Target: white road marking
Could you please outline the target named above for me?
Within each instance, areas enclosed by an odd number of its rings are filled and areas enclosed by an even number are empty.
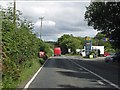
[[[32,82],[35,78],[37,75],[41,70],[45,64],[48,60],[47,59],[44,63],[34,75],[31,79],[25,86],[23,90],[27,90],[27,89]]]
[[[104,81],[108,83],[112,86],[120,90],[120,87],[119,86],[115,84],[110,81],[109,81],[106,79],[93,72],[82,66],[76,63],[71,60],[68,61],[70,61],[77,65],[78,66],[89,72],[94,75],[98,77]]]
[[[105,85],[102,81],[98,80],[96,81],[101,85]]]
[[[80,70],[84,70],[82,68],[78,68]]]
[[[63,69],[65,70],[61,70],[59,71],[66,72],[73,72],[73,73],[78,71],[70,70]]]

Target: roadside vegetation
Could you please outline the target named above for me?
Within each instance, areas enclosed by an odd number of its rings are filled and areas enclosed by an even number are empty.
[[[116,51],[108,39],[107,37],[106,39],[106,35],[101,33],[99,33],[93,38],[92,39],[92,45],[95,46],[104,46],[105,50],[105,52],[107,52],[112,53]]]
[[[93,26],[94,29],[100,32],[105,35],[106,38],[108,38],[108,41],[111,43],[112,47],[118,51],[119,51],[120,47],[120,22],[119,24],[120,20],[120,2],[114,1],[116,2],[109,2],[109,0],[104,1],[106,2],[91,2],[89,6],[85,8],[87,9],[85,13],[85,18],[88,23],[89,26]],[[108,44],[110,43],[106,43],[106,45]],[[109,47],[111,47],[110,45]]]
[[[84,47],[85,41],[85,37],[76,37],[72,35],[65,34],[59,38],[57,42],[52,42],[54,43],[48,42],[46,43],[36,37],[36,35],[32,33],[33,25],[34,27],[33,23],[25,18],[22,18],[22,13],[18,10],[17,9],[16,14],[14,17],[13,8],[11,6],[6,9],[0,7],[0,14],[2,17],[0,20],[2,24],[1,28],[2,34],[0,38],[2,38],[2,43],[0,40],[0,44],[2,47],[2,62],[2,69],[3,73],[2,78],[2,83],[3,89],[10,88],[16,89],[14,88],[16,88],[37,71],[39,67],[43,64],[45,60],[43,58],[39,58],[38,56],[38,52],[40,51],[44,51],[46,53],[46,57],[53,55],[53,50],[51,49],[58,45],[62,50],[62,54],[77,55],[76,50],[77,49],[83,49]],[[97,46],[105,46],[105,51],[108,52],[114,52],[119,51],[120,47],[120,31],[119,33],[120,27],[120,12],[120,6],[119,2],[91,2],[89,6],[88,5],[87,10],[85,13],[85,18],[88,22],[88,26],[93,26],[97,31],[101,31],[94,37],[91,37],[92,41],[92,45]],[[14,18],[16,18],[16,22],[14,24]],[[70,49],[71,53],[68,52],[68,49]],[[106,41],[102,39],[107,39]]]
[[[44,63],[44,60],[42,58],[38,58],[38,53],[40,50],[45,51],[47,57],[51,56],[52,52],[51,53],[49,45],[44,42],[36,37],[36,35],[32,33],[33,24],[32,22],[27,20],[27,19],[20,18],[22,14],[21,13],[18,9],[16,12],[16,24],[13,23],[14,21],[13,7],[9,7],[6,9],[0,8],[1,9],[2,21],[2,68],[3,73],[2,78],[2,83],[3,89],[10,88],[16,89],[14,88],[16,88],[26,80],[37,71],[40,66]]]
[[[88,26],[93,26],[94,29],[100,32],[94,37],[91,37],[92,41],[92,45],[97,46],[104,46],[105,48],[105,52],[113,53],[114,52],[119,52],[120,50],[120,22],[119,24],[120,20],[120,3],[118,2],[110,2],[108,1],[104,2],[91,2],[89,6],[87,8],[86,6],[85,19],[88,23]],[[64,35],[60,37],[57,42],[57,45],[60,46],[63,51],[63,54],[68,54],[68,49],[71,48],[71,51],[74,53],[72,54],[77,54],[75,53],[75,49],[83,49],[84,43],[85,42],[84,38],[79,37],[75,37],[72,35]]]
[[[81,55],[75,51],[77,50],[75,49],[84,49],[85,41],[85,37],[76,37],[72,35],[66,34],[65,34],[59,38],[58,39],[58,40],[55,44],[55,46],[57,46],[61,47],[62,51],[62,54],[69,55]],[[107,52],[112,53],[116,51],[116,49],[114,49],[112,45],[109,41],[109,40],[106,39],[106,35],[101,33],[99,33],[94,37],[90,37],[92,41],[92,45],[95,46],[104,46],[105,50],[105,52]],[[71,51],[69,54],[68,49],[71,49]],[[93,53],[95,53],[95,51],[90,52]],[[105,39],[107,40],[104,40]]]
[[[58,39],[58,40],[55,45],[61,47],[62,53],[63,54],[68,54],[69,53],[68,50],[69,49],[71,49],[71,53],[70,54],[74,55],[72,54],[76,54],[76,49],[83,49],[84,43],[84,38],[78,37],[72,36],[74,35],[65,34],[59,38]]]

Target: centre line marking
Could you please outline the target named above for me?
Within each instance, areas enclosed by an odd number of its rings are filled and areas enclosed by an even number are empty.
[[[102,81],[98,80],[96,81],[101,85],[105,85]]]
[[[78,66],[89,72],[94,75],[98,77],[104,81],[108,83],[112,86],[120,90],[120,87],[119,86],[115,84],[110,81],[109,81],[106,79],[93,72],[86,68],[76,63],[71,60],[68,61],[70,61],[77,65]]]

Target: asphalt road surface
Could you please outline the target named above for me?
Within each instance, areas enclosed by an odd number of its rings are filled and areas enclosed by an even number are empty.
[[[118,76],[120,75],[119,72],[119,67],[116,65],[111,64],[113,63],[105,63],[104,61],[100,60],[88,60],[76,59],[73,57],[66,56],[63,56],[59,57],[53,57],[47,60],[42,69],[41,70],[30,84],[28,88],[28,89],[31,88],[94,88],[103,89],[103,88],[107,89],[112,88],[112,89],[116,89],[120,88],[119,85],[119,80],[120,80]]]

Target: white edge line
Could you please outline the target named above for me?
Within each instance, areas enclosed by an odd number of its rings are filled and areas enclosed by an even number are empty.
[[[41,70],[45,64],[48,60],[47,59],[44,63],[34,75],[31,79],[25,86],[23,90],[26,90],[35,78],[37,75]]]
[[[104,81],[108,83],[112,86],[120,90],[120,87],[117,85],[111,82],[104,78],[93,72],[82,66],[70,60],[72,62],[78,66],[84,69],[94,75],[98,77]]]

